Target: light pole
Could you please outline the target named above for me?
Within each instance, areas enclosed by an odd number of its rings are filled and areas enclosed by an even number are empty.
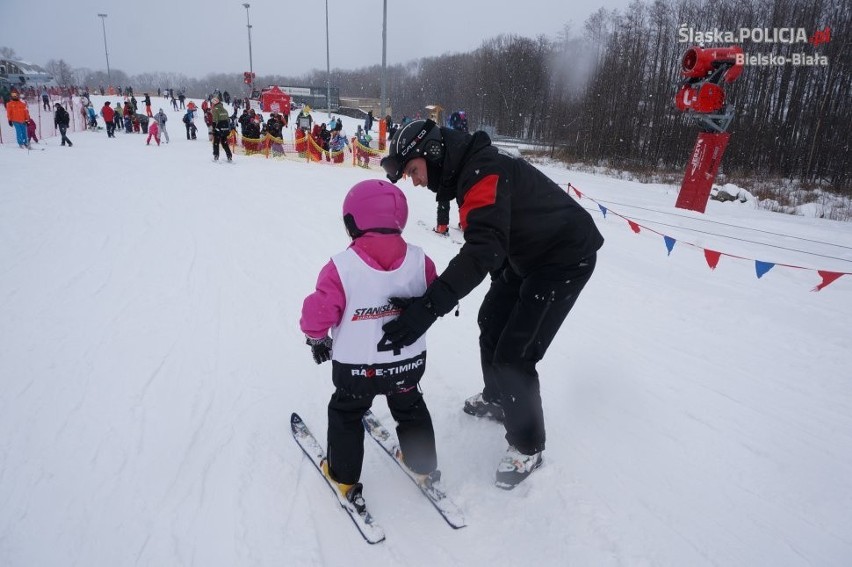
[[[382,66],[381,85],[380,118],[383,120],[386,115],[386,56],[387,34],[387,0],[384,0],[383,5],[383,19],[382,42]]]
[[[329,40],[328,10],[328,0],[325,0],[326,24],[326,33],[327,55],[327,105],[328,117],[331,118],[331,108],[330,85],[330,63]]]
[[[247,15],[247,19],[248,41],[249,48],[250,70],[252,83],[249,84],[250,91],[253,91],[253,77],[254,79],[253,70],[252,52],[251,35],[251,26],[249,17],[249,13],[250,3],[242,3],[243,7],[245,7]]]
[[[105,19],[108,15],[104,13],[100,13],[96,15],[101,18],[102,22],[103,35],[104,41],[106,61],[108,77],[108,82],[112,83],[111,82],[111,77],[107,44],[106,34],[105,29]]]

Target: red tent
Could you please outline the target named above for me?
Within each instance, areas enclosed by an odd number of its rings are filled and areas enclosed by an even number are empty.
[[[262,110],[265,112],[273,112],[290,113],[290,95],[281,91],[276,85],[263,90],[261,97]]]

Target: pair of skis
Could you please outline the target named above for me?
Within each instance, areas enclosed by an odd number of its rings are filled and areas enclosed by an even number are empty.
[[[362,419],[365,429],[370,435],[419,488],[421,492],[430,502],[450,526],[456,529],[466,526],[463,514],[456,504],[445,493],[438,483],[431,484],[423,483],[417,474],[411,471],[405,464],[395,436],[386,428],[380,422],[370,410]],[[374,520],[367,510],[362,515],[340,492],[334,482],[322,472],[322,463],[326,458],[325,451],[298,414],[294,413],[291,416],[291,430],[296,441],[326,481],[341,505],[366,541],[371,544],[379,543],[385,539],[384,531]]]

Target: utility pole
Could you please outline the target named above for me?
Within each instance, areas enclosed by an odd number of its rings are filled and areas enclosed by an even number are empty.
[[[387,36],[387,0],[383,0],[383,18],[382,41],[382,64],[380,114],[379,119],[383,120],[386,115],[386,58]]]
[[[252,50],[251,31],[252,27],[250,23],[249,11],[250,5],[249,3],[243,3],[242,6],[246,9],[247,19],[248,43],[249,49],[250,71],[250,78],[251,82],[249,84],[249,96],[250,98],[253,91],[253,84],[254,78],[253,69]]]
[[[104,42],[106,61],[108,77],[108,82],[112,83],[111,82],[111,76],[110,69],[108,52],[106,35],[105,28],[105,19],[108,15],[104,13],[99,13],[97,17],[100,17],[102,21],[102,25]]]
[[[327,55],[327,105],[328,117],[331,118],[331,99],[330,92],[331,94],[330,83],[330,62],[329,39],[328,9],[328,0],[325,0],[326,22],[326,33]]]

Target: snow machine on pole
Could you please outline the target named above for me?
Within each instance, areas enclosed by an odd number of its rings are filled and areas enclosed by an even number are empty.
[[[734,116],[733,106],[726,103],[724,85],[733,83],[743,71],[743,51],[738,45],[725,48],[709,48],[691,47],[685,53],[682,59],[681,75],[685,78],[675,96],[675,106],[699,123],[702,127],[685,170],[684,176],[675,207],[704,213],[717,172],[730,137],[727,130]]]

